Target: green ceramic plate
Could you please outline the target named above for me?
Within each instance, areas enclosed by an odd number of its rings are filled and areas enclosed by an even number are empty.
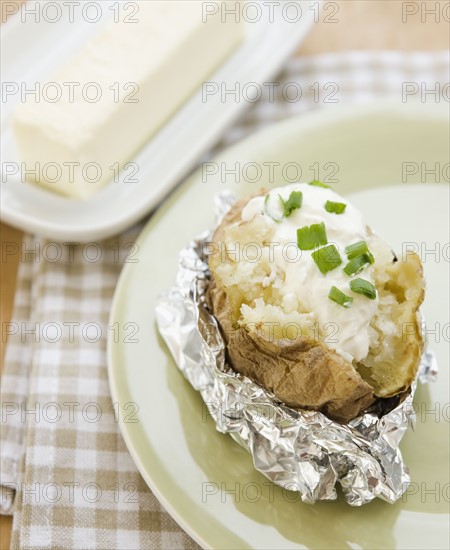
[[[449,193],[444,166],[449,162],[449,132],[448,105],[385,105],[320,111],[271,126],[222,153],[216,166],[208,165],[209,178],[202,170],[195,173],[163,204],[140,235],[138,263],[128,264],[121,276],[112,308],[111,324],[133,322],[139,325],[138,343],[108,342],[110,381],[113,399],[123,407],[131,401],[139,407],[138,422],[120,424],[126,443],[144,479],[177,522],[202,546],[214,548],[309,548],[314,549],[355,548],[449,548],[449,402],[448,359],[449,251]],[[253,469],[251,457],[228,436],[217,433],[198,396],[179,372],[156,330],[154,310],[156,296],[174,283],[178,252],[190,238],[214,224],[212,205],[215,193],[227,187],[244,196],[260,188],[283,184],[283,178],[292,179],[301,167],[303,180],[313,179],[318,168],[320,178],[339,179],[332,187],[351,199],[366,215],[368,221],[400,251],[406,242],[417,243],[425,266],[429,286],[424,310],[429,326],[439,332],[430,338],[442,369],[437,383],[419,387],[416,396],[418,416],[416,431],[407,433],[401,445],[413,482],[404,498],[393,506],[379,500],[360,508],[352,508],[343,502],[304,505],[293,494],[281,491]],[[440,171],[436,176],[425,171],[438,162]],[[258,176],[258,166],[262,169],[260,181],[248,182]],[[271,184],[268,163],[275,169]],[[232,168],[239,172],[224,174]]]

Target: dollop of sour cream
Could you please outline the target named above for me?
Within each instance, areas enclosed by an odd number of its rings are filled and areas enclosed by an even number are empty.
[[[273,273],[284,273],[284,281],[277,288],[283,294],[282,306],[286,313],[295,308],[310,312],[317,322],[322,342],[348,360],[360,361],[367,356],[370,344],[370,323],[378,308],[378,297],[372,300],[351,290],[349,284],[352,278],[358,277],[365,279],[373,284],[373,266],[369,265],[353,277],[346,274],[343,270],[348,261],[345,249],[348,245],[361,241],[366,241],[376,260],[376,251],[371,249],[371,236],[361,213],[346,200],[330,189],[303,183],[298,183],[270,190],[270,216],[265,205],[266,196],[253,197],[243,209],[241,216],[242,222],[254,221],[263,224],[269,224],[271,231],[273,258]],[[333,243],[338,250],[342,261],[341,265],[323,275],[311,255],[313,251],[295,249],[298,228],[324,222],[329,244]],[[302,205],[287,217],[283,217],[283,206],[278,196],[287,201],[293,191],[302,191]],[[343,307],[328,297],[332,285],[354,299],[350,307]],[[325,208],[326,201],[345,203],[346,207],[342,214],[328,212]],[[267,284],[272,282],[269,276]]]

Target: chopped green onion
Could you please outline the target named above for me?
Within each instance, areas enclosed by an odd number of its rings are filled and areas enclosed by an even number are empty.
[[[355,257],[349,261],[343,269],[343,270],[347,275],[352,276],[358,273],[365,267],[373,263],[373,256],[368,252]]]
[[[362,271],[363,268],[370,264],[369,257],[365,254],[361,254],[348,262],[343,269],[343,270],[347,275],[352,276]]]
[[[350,307],[351,303],[353,302],[353,298],[345,294],[335,286],[332,286],[329,293],[328,298],[331,300],[344,307]]]
[[[376,298],[377,294],[376,290],[373,284],[366,280],[359,278],[350,281],[350,287],[352,291],[356,293],[361,294],[372,300]]]
[[[350,260],[362,254],[367,253],[369,252],[366,241],[359,241],[350,245],[345,248],[345,251],[349,260]]]
[[[264,210],[267,215],[274,221],[278,223],[282,222],[282,214],[281,217],[277,217],[272,213],[270,211],[270,203],[269,205],[270,197],[270,193],[268,193],[265,198],[264,205]],[[282,201],[283,206],[285,205]],[[282,202],[281,196],[280,198],[281,200]]]
[[[308,184],[314,186],[316,186],[324,188],[329,188],[331,187],[322,182],[317,180],[313,180],[308,183]]]
[[[284,207],[284,216],[289,217],[295,209],[299,209],[302,205],[302,191],[293,191],[290,195],[287,201],[283,201],[282,197],[280,195],[280,199]]]
[[[311,255],[317,266],[323,275],[328,272],[338,267],[342,262],[340,255],[337,248],[334,244],[330,244],[330,245],[320,248],[314,251]]]
[[[326,211],[331,213],[340,214],[344,213],[345,210],[347,205],[343,203],[328,201],[325,204],[325,209]]]
[[[312,250],[322,245],[326,245],[328,242],[326,232],[325,225],[322,221],[320,224],[313,224],[309,226],[305,226],[297,230],[297,240],[298,248],[302,250]]]

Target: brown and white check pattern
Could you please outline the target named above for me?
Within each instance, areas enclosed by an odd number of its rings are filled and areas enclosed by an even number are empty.
[[[2,401],[1,491],[0,511],[4,514],[14,514],[12,548],[43,549],[73,548],[80,549],[159,549],[194,548],[198,547],[171,518],[147,487],[134,466],[122,439],[109,393],[105,352],[110,305],[120,271],[141,226],[115,238],[87,247],[50,243],[36,236],[26,235],[19,271],[13,318],[6,356],[1,395]],[[241,122],[229,131],[215,151],[267,124],[323,105],[309,88],[317,82],[322,90],[325,83],[334,82],[339,86],[339,104],[351,104],[388,96],[401,101],[402,82],[425,82],[429,88],[449,81],[448,52],[435,54],[355,53],[292,59],[276,81],[281,83],[296,82],[302,86],[303,95],[300,101],[289,104],[277,91],[273,102],[267,95],[250,109]]]

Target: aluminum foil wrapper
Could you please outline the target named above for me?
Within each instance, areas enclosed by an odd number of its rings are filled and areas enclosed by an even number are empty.
[[[207,231],[199,236],[181,251],[175,286],[159,298],[155,309],[158,327],[179,368],[190,383],[201,395],[220,432],[229,434],[252,454],[255,468],[275,483],[289,490],[299,491],[303,502],[312,503],[321,500],[335,500],[337,496],[336,485],[340,484],[344,496],[349,505],[358,506],[367,503],[377,497],[394,504],[407,488],[410,478],[398,446],[408,427],[414,427],[415,413],[412,403],[417,378],[406,396],[377,401],[368,411],[345,425],[335,422],[319,412],[295,410],[284,405],[269,392],[247,378],[237,373],[226,363],[224,343],[216,320],[205,307],[204,298],[210,276],[205,254],[206,244],[211,238],[213,231]],[[438,372],[434,353],[427,348],[423,355],[417,379],[424,383],[434,378]],[[216,215],[219,222],[235,201],[233,194],[225,192],[215,198]]]

